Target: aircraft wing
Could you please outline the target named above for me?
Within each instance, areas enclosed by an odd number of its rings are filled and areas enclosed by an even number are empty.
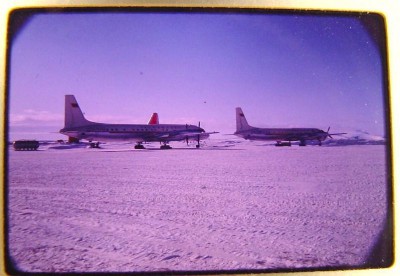
[[[321,138],[331,137],[332,139],[331,135],[338,135],[347,134],[345,133],[329,133],[323,132],[325,133],[317,133],[313,134],[307,133],[301,133],[297,134],[287,135],[284,136],[285,140],[290,141],[294,141],[317,140]]]
[[[190,131],[192,132],[186,131],[179,131],[177,132],[165,132],[146,136],[148,137],[143,137],[144,139],[149,141],[152,140],[183,140],[188,138],[191,139],[197,139],[199,136],[202,137],[206,136],[207,138],[210,134],[214,134],[219,132],[196,132]]]
[[[294,141],[309,140],[313,140],[317,139],[316,135],[314,134],[300,134],[302,133],[295,135],[285,135],[283,140],[290,141]]]
[[[197,137],[199,135],[207,135],[219,133],[220,132],[182,132],[177,135],[181,136],[192,137]]]

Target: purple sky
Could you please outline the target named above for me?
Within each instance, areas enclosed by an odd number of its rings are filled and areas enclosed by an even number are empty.
[[[115,123],[146,123],[154,111],[159,113],[161,123],[201,124],[208,131],[235,132],[235,107],[242,107],[250,124],[261,127],[316,127],[326,130],[330,125],[332,133],[351,129],[367,131],[376,135],[384,135],[383,97],[381,59],[377,48],[357,17],[339,17],[335,16],[214,13],[55,13],[35,15],[19,33],[11,48],[10,109],[10,139],[67,137],[53,133],[63,128],[64,94],[74,94],[88,120]]]

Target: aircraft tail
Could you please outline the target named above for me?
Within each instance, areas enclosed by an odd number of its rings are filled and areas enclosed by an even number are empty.
[[[64,127],[67,128],[72,127],[83,126],[91,123],[90,121],[86,120],[74,96],[75,95],[65,95],[65,120]]]
[[[150,119],[148,123],[150,125],[157,125],[159,124],[159,120],[158,115],[157,113],[153,113],[153,114]]]
[[[239,131],[248,130],[252,128],[248,123],[242,110],[240,107],[237,107],[236,110],[236,131]]]

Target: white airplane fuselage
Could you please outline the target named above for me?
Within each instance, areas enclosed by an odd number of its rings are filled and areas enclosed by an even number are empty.
[[[192,139],[198,139],[194,136],[200,135],[200,139],[205,139],[209,137],[209,134],[205,133],[203,129],[193,125],[165,124],[152,125],[138,124],[107,124],[93,122],[87,125],[74,127],[61,128],[60,133],[78,139],[84,139],[90,141],[114,141],[118,140],[123,141],[146,142],[158,142],[181,141],[187,138]]]
[[[322,130],[315,128],[260,128],[252,127],[251,129],[236,131],[234,134],[245,139],[250,140],[280,141],[288,141],[313,140],[324,141],[328,136],[328,134]]]

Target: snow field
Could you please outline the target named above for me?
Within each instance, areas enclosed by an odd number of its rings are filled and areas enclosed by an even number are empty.
[[[67,150],[45,148],[36,152],[9,152],[8,200],[10,255],[19,269],[32,272],[95,272],[219,270],[258,270],[355,266],[363,266],[384,222],[387,203],[386,162],[385,146],[307,147],[278,148],[255,143],[245,143],[238,145],[206,147],[201,149],[143,150],[132,150],[105,145],[103,149],[72,148]]]

